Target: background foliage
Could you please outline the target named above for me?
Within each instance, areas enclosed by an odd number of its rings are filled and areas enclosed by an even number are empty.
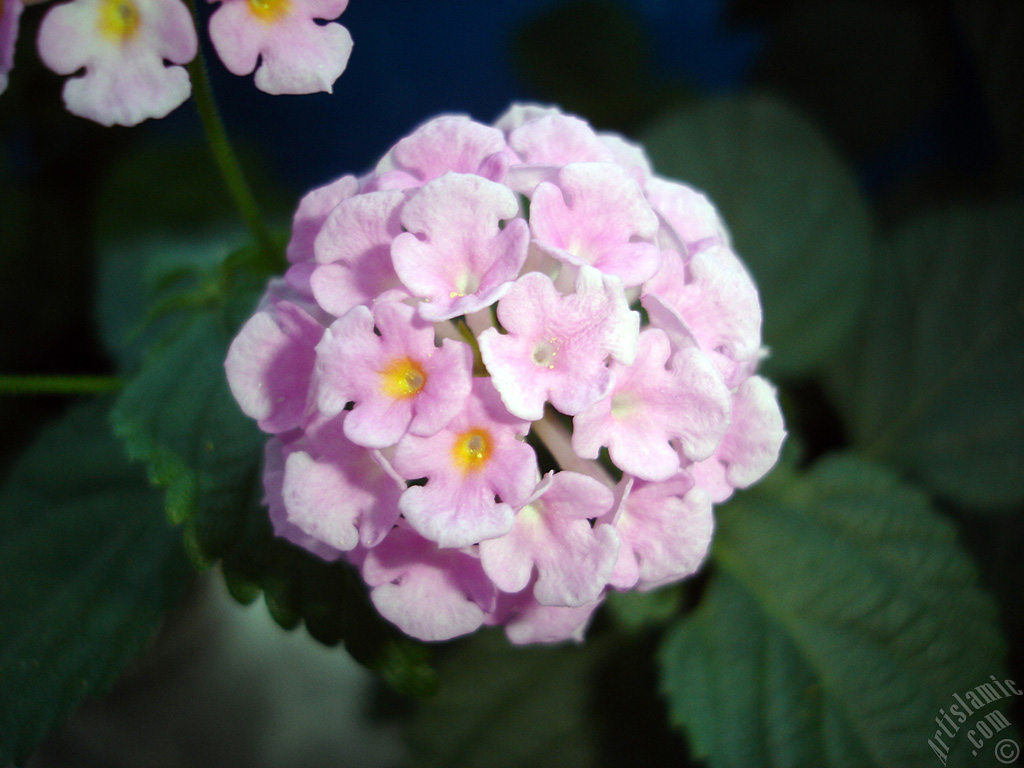
[[[779,384],[790,435],[783,460],[767,481],[716,510],[718,529],[711,559],[697,579],[644,596],[613,596],[580,647],[513,649],[494,631],[429,648],[404,639],[371,610],[357,578],[272,538],[257,488],[263,436],[236,410],[222,377],[223,352],[266,278],[247,267],[245,241],[206,159],[191,107],[141,130],[102,129],[61,112],[57,83],[26,52],[39,17],[28,13],[11,88],[0,100],[0,284],[0,373],[117,373],[126,383],[113,401],[1,397],[0,520],[0,765],[31,756],[43,766],[71,753],[80,765],[109,764],[111,752],[85,750],[78,730],[43,742],[83,700],[103,695],[187,596],[173,627],[194,621],[190,572],[215,569],[239,602],[263,601],[277,624],[346,650],[380,675],[356,742],[384,723],[403,729],[407,751],[366,765],[737,766],[934,766],[935,717],[960,694],[996,676],[1024,682],[1024,628],[1017,606],[1024,583],[1024,440],[1024,201],[1024,10],[1011,0],[970,3],[877,2],[527,2],[505,11],[498,4],[353,2],[344,19],[356,39],[356,53],[334,96],[273,99],[222,72],[214,72],[229,128],[246,145],[256,188],[283,239],[290,210],[304,188],[369,164],[396,139],[437,111],[461,111],[489,121],[514,98],[550,101],[644,142],[658,171],[701,187],[719,206],[763,294],[767,375]],[[953,741],[948,765],[995,765],[990,743],[975,756],[962,732]],[[993,705],[1019,728],[1024,710],[1016,698]],[[136,695],[156,702],[170,685],[158,679]],[[361,751],[352,745],[328,756],[339,766]]]

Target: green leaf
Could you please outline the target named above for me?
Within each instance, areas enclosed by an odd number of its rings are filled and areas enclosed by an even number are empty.
[[[605,601],[606,608],[620,627],[628,632],[636,633],[664,624],[681,610],[682,588],[679,584],[660,588],[649,592],[627,591],[629,592],[609,591]]]
[[[938,210],[914,219],[892,234],[877,255],[868,317],[861,334],[859,350],[831,373],[835,391],[844,407],[855,444],[870,458],[895,464],[933,492],[965,505],[985,508],[1009,506],[1024,500],[1024,332],[1024,258],[1024,205],[1013,203],[999,207]]]
[[[145,350],[172,327],[176,318],[159,309],[175,302],[174,306],[184,306],[190,299],[194,306],[216,285],[217,272],[226,257],[245,237],[240,229],[220,227],[167,234],[157,234],[102,243],[96,316],[101,338],[122,371],[136,371],[143,361]]]
[[[764,97],[746,97],[712,101],[692,109],[671,113],[650,127],[641,137],[658,173],[704,190],[720,211],[733,237],[733,246],[749,267],[760,290],[764,314],[764,339],[772,354],[763,365],[769,376],[790,377],[812,372],[838,352],[838,346],[862,313],[868,277],[868,260],[873,228],[866,204],[851,173],[815,126],[783,103]]]
[[[603,655],[598,643],[572,647],[512,647],[499,630],[484,630],[458,643],[439,671],[442,682],[438,695],[420,706],[411,725],[410,738],[417,768],[522,768],[574,768],[595,765],[593,720],[587,713],[588,688],[595,664]]]
[[[120,443],[110,435],[104,411],[97,402],[73,410],[62,420],[47,429],[13,469],[0,497],[0,765],[24,760],[52,728],[58,726],[82,699],[102,693],[133,657],[140,653],[154,636],[166,612],[176,604],[191,573],[178,533],[170,527],[161,512],[161,494],[147,484],[144,472],[126,461]]]
[[[672,629],[660,650],[664,691],[669,699],[672,719],[688,731],[699,754],[706,755],[714,768],[772,766],[935,766],[939,759],[928,742],[936,736],[936,719],[956,701],[952,698],[1000,676],[1003,649],[992,601],[978,587],[974,567],[956,545],[954,528],[931,510],[924,496],[872,465],[846,456],[821,462],[807,477],[770,482],[721,509],[713,556],[719,566],[699,609]],[[954,739],[941,734],[951,750],[948,765],[974,765],[965,732]]]
[[[198,315],[169,346],[154,353],[138,377],[122,391],[111,417],[116,433],[125,439],[130,457],[148,462],[152,481],[167,488],[167,513],[174,523],[195,523],[200,513],[216,516],[228,515],[251,497],[261,463],[265,438],[252,420],[241,413],[227,386],[223,366],[232,331],[220,313],[210,311]],[[192,551],[201,566],[204,551]]]

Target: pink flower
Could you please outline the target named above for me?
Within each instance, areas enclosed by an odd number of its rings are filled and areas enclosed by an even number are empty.
[[[655,176],[641,148],[548,106],[516,105],[490,127],[461,116],[436,117],[396,144],[366,177],[343,177],[307,195],[296,213],[285,282],[277,281],[230,349],[226,372],[240,406],[272,435],[263,485],[276,532],[324,559],[346,558],[359,567],[380,613],[414,638],[439,641],[498,624],[512,643],[578,641],[608,590],[651,589],[692,575],[708,552],[713,525],[712,505],[760,478],[776,461],[785,430],[773,387],[754,373],[761,358],[761,310],[756,289],[713,206],[696,190]]]
[[[373,309],[358,305],[330,326],[317,348],[319,370],[318,405],[321,414],[336,415],[350,403],[355,403],[345,422],[345,433],[349,440],[370,448],[384,448],[395,444],[407,433],[428,437],[447,427],[464,406],[471,389],[472,353],[465,343],[446,339],[440,348],[435,347],[433,327],[414,319],[415,311],[405,304],[384,302]]]
[[[292,234],[286,249],[287,259],[292,263],[308,262],[314,259],[314,244],[325,223],[328,216],[341,202],[357,194],[359,187],[358,179],[351,175],[346,175],[307,193],[300,201],[292,222]]]
[[[539,482],[539,474],[533,448],[518,439],[527,433],[530,424],[508,413],[489,380],[478,378],[473,381],[472,396],[464,401],[463,408],[442,431],[428,437],[408,435],[399,442],[393,458],[394,468],[407,479],[427,478],[426,485],[407,488],[399,504],[403,515],[417,532],[442,547],[463,547],[508,533],[513,523],[513,508],[524,505]]]
[[[14,66],[14,51],[19,25],[19,20],[23,7],[21,0],[0,0],[0,95],[5,91],[8,83],[8,74]]]
[[[618,554],[619,539],[614,527],[606,525],[591,526],[590,520],[602,517],[611,509],[613,498],[611,489],[591,477],[564,471],[551,475],[549,479],[517,513],[512,529],[504,536],[480,542],[481,564],[496,586],[504,592],[515,593],[525,589],[536,572],[532,593],[539,605],[576,607],[596,601],[607,585]]]
[[[542,164],[558,167],[574,162],[613,162],[615,157],[612,151],[586,123],[578,118],[555,112],[543,115],[511,130],[508,136],[508,144],[522,159],[525,164]]]
[[[504,625],[507,638],[512,644],[555,643],[571,640],[578,642],[582,641],[587,624],[602,601],[603,597],[579,606],[545,606],[537,602],[529,589],[515,594],[499,593],[496,610],[486,617],[487,625]]]
[[[401,189],[419,186],[450,172],[476,174],[488,180],[502,182],[513,156],[505,143],[503,134],[495,128],[479,124],[464,116],[445,115],[431,120],[400,141],[376,166],[374,188]]]
[[[652,483],[627,476],[624,480],[623,499],[615,512],[601,522],[615,526],[622,543],[610,584],[618,589],[650,589],[685,577],[696,571],[706,555],[712,537],[713,523],[711,497],[702,487],[696,487],[694,479],[688,473],[682,472],[665,481]]]
[[[715,208],[703,194],[683,184],[655,177],[647,180],[644,185],[646,197],[654,209],[666,223],[662,228],[662,236],[666,241],[666,247],[673,248],[683,255],[691,255],[710,246],[729,243],[729,237]]]
[[[623,363],[632,363],[639,326],[639,315],[628,309],[620,281],[583,266],[576,280],[576,292],[562,297],[548,277],[536,272],[528,273],[519,279],[498,305],[497,313],[506,335],[491,327],[480,334],[479,343],[483,359],[506,406],[514,415],[533,421],[542,418],[544,405],[548,401],[562,413],[572,415],[580,413],[606,395],[612,383],[612,373],[605,363],[609,356]]]
[[[381,614],[407,633],[424,640],[445,640],[474,631],[484,623],[487,611],[492,609],[496,600],[496,589],[484,573],[478,558],[466,552],[455,549],[440,549],[408,528],[399,525],[383,543],[367,552],[362,569],[363,577],[371,588],[371,599]]]
[[[341,414],[333,418],[320,417],[307,424],[302,437],[286,444],[283,449],[284,469],[281,491],[287,521],[314,539],[342,551],[352,550],[358,545],[373,547],[388,535],[399,516],[398,503],[404,484],[379,452],[370,451],[349,441],[344,428],[351,414]]]
[[[508,290],[526,259],[529,236],[528,224],[519,216],[519,204],[514,194],[506,187],[476,175],[449,173],[430,182],[413,194],[402,209],[401,224],[406,231],[396,237],[391,250],[394,267],[405,287],[414,295],[426,299],[419,306],[421,316],[429,320],[443,320],[474,312],[492,304]]]
[[[352,39],[346,28],[337,23],[317,24],[316,19],[334,20],[346,9],[348,0],[224,0],[210,19],[209,34],[217,53],[228,70],[237,75],[247,75],[256,70],[255,85],[268,94],[307,94],[322,91],[331,92],[333,84],[345,69],[352,49]]]
[[[756,287],[742,263],[724,244],[709,245],[686,260],[674,251],[665,251],[661,270],[644,284],[645,308],[649,308],[648,296],[657,296],[685,327],[712,361],[730,387],[736,386],[753,372],[760,357],[761,311]],[[652,318],[652,326],[664,321]]]
[[[613,463],[625,471],[644,479],[656,481],[670,478],[680,467],[679,455],[671,443],[680,442],[682,454],[692,460],[704,459],[712,454],[728,429],[731,400],[729,391],[708,358],[692,346],[673,352],[667,335],[659,329],[647,329],[640,334],[636,360],[631,367],[612,363],[616,383],[606,396],[574,419],[573,449],[583,458],[597,458],[600,446],[608,446]]]
[[[261,429],[273,434],[284,432],[299,426],[307,411],[306,393],[309,389],[315,361],[315,348],[324,333],[324,328],[301,304],[301,297],[281,282],[274,282],[256,312],[245,324],[230,346],[225,366],[229,386],[244,413],[257,421]]]
[[[367,305],[376,301],[405,299],[410,295],[398,278],[391,256],[392,243],[403,230],[399,217],[407,198],[400,191],[379,191],[348,197],[335,206],[325,218],[313,243],[316,264],[310,279],[311,289],[319,304],[327,311],[340,317],[356,305]]]
[[[588,264],[606,273],[618,276],[626,287],[637,286],[655,274],[661,263],[660,249],[652,242],[658,231],[658,219],[637,183],[618,166],[611,163],[573,163],[563,167],[554,183],[546,181],[537,186],[531,202],[531,229],[536,246],[558,260],[576,266]]]
[[[707,489],[715,503],[719,503],[729,498],[735,488],[745,488],[760,480],[776,463],[785,433],[782,416],[774,388],[764,379],[758,376],[749,376],[737,389],[733,396],[732,416],[729,429],[711,457],[695,463],[692,470],[701,485]]]
[[[269,514],[275,535],[285,539],[307,550],[328,562],[336,560],[344,554],[341,550],[306,532],[297,525],[289,520],[289,512],[283,497],[284,469],[284,450],[288,443],[294,441],[299,435],[293,431],[289,437],[274,436],[267,442],[264,453],[263,487],[264,491],[263,503],[267,505]]]
[[[70,78],[65,84],[63,94],[66,107],[73,113],[108,126],[116,124],[131,126],[150,118],[162,118],[190,97],[191,88],[187,72],[181,66],[168,66],[164,63],[186,64],[197,54],[197,37],[189,9],[179,0],[73,0],[50,9],[43,21],[37,40],[39,54],[46,66],[59,74],[70,75],[84,68],[84,75]]]

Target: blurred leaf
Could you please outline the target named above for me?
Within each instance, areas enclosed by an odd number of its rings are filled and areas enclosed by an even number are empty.
[[[862,328],[858,353],[838,362],[831,378],[843,408],[855,443],[871,458],[889,462],[910,473],[930,490],[971,507],[1003,507],[1024,501],[1024,298],[1024,205],[1017,203],[996,207],[939,210],[916,218],[889,236],[878,253],[867,321]]]
[[[486,630],[459,642],[440,669],[442,683],[438,695],[419,706],[411,725],[410,738],[417,768],[522,768],[575,768],[595,765],[593,722],[587,711],[590,677],[601,656],[601,645],[592,641],[583,646],[513,647],[498,630]]]
[[[642,138],[658,172],[705,191],[720,210],[733,238],[735,249],[749,267],[759,287],[764,311],[764,339],[771,352],[763,367],[770,376],[793,377],[812,372],[837,353],[842,340],[861,315],[866,291],[872,226],[866,204],[852,176],[818,130],[785,104],[763,96],[712,101],[694,109],[669,114],[648,129]]]
[[[171,235],[157,235],[103,244],[99,273],[99,293],[96,312],[100,336],[122,370],[135,371],[141,365],[145,350],[167,330],[167,318],[154,316],[154,309],[159,307],[158,298],[180,297],[189,291],[201,290],[201,286],[214,280],[215,271],[229,252],[245,239],[244,233],[238,228],[182,232]]]
[[[646,592],[631,591],[627,592],[609,591],[605,603],[606,609],[610,612],[617,624],[629,632],[637,632],[664,624],[681,610],[681,587],[677,584]]]
[[[677,625],[662,645],[663,684],[674,722],[688,730],[698,754],[707,755],[713,768],[729,766],[934,766],[938,759],[927,741],[935,736],[936,717],[960,695],[1001,672],[1003,650],[992,601],[978,588],[975,569],[956,544],[954,528],[934,513],[924,496],[880,469],[856,459],[841,456],[820,462],[806,477],[769,481],[720,510],[714,553],[719,567],[699,609]],[[954,740],[948,765],[974,765],[965,734]]]
[[[126,461],[120,444],[110,435],[104,408],[96,402],[72,410],[64,419],[46,429],[16,465],[0,498],[0,765],[24,760],[53,727],[58,726],[84,697],[102,694],[132,658],[141,652],[156,633],[166,612],[175,605],[191,573],[178,535],[161,515],[161,495],[147,484],[144,473]]]
[[[221,228],[226,224],[241,223],[234,204],[205,144],[154,136],[122,157],[108,172],[97,201],[96,228],[98,242],[106,243]],[[243,149],[238,152],[254,192],[271,219],[279,219],[293,210],[294,198],[268,173],[262,153]]]

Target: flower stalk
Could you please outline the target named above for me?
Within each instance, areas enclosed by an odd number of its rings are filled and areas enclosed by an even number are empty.
[[[203,126],[208,145],[227,188],[238,211],[258,246],[255,252],[253,266],[266,275],[282,271],[284,262],[278,250],[229,139],[215,101],[204,56],[201,49],[198,54],[187,66],[192,84],[194,101]],[[195,16],[195,0],[189,0],[190,8]]]
[[[125,384],[121,378],[114,376],[39,375],[0,375],[0,395],[59,395],[102,394],[112,392],[121,388]]]

